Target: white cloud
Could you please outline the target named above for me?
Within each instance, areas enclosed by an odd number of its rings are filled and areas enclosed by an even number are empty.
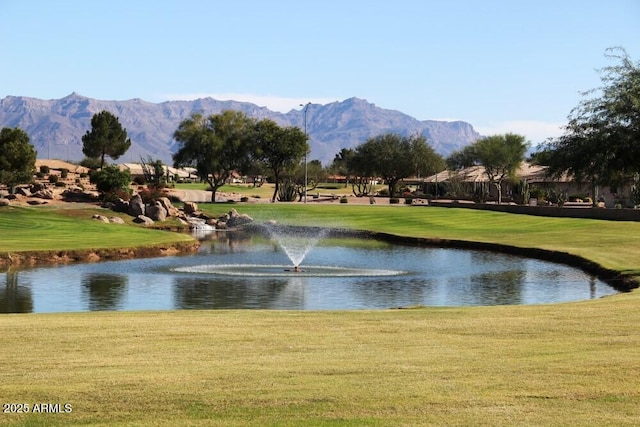
[[[210,97],[219,101],[232,100],[242,102],[249,102],[259,106],[266,107],[273,111],[277,111],[285,113],[293,109],[300,109],[302,105],[310,102],[314,104],[326,104],[337,101],[336,99],[322,98],[291,98],[266,95],[247,94],[235,93],[193,93],[189,94],[166,94],[161,97],[167,100],[192,100]]]
[[[498,134],[513,133],[525,136],[528,141],[535,147],[549,138],[555,138],[563,134],[562,127],[567,123],[557,123],[529,120],[515,120],[488,124],[486,125],[474,125],[475,130],[485,136]]]

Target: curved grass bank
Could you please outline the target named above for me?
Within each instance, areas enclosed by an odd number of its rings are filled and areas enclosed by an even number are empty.
[[[0,413],[0,425],[193,426],[313,425],[384,426],[413,425],[640,425],[640,309],[640,290],[601,299],[554,305],[479,307],[333,312],[265,311],[244,310],[0,315],[0,400],[9,413]],[[260,220],[276,219],[294,224],[327,225],[407,236],[493,242],[561,251],[582,256],[608,268],[636,276],[640,275],[638,226],[600,221],[540,218],[493,213],[431,208],[364,206],[237,205],[238,210]],[[215,213],[228,210],[228,206],[206,205],[200,207]],[[29,407],[29,413],[10,412],[17,407]],[[42,413],[42,407],[49,409],[72,412]]]
[[[10,265],[28,265],[52,263],[81,262],[174,254],[180,252],[194,252],[199,245],[188,235],[131,226],[131,218],[124,216],[129,224],[108,224],[92,219],[93,214],[97,213],[107,216],[115,216],[120,215],[108,210],[95,207],[72,208],[68,207],[21,207],[0,207],[0,267]]]
[[[629,279],[637,281],[640,277],[640,223],[568,218],[554,218],[475,210],[432,207],[365,205],[344,205],[340,204],[320,205],[282,204],[266,205],[237,204],[235,208],[259,221],[275,220],[287,224],[361,230],[399,238],[408,237],[427,241],[489,249],[493,247],[502,250],[512,247],[514,252],[544,258],[544,250],[561,262],[567,262],[573,257],[583,259],[595,270],[615,272]],[[228,210],[228,206],[204,204],[200,208],[212,214],[218,214]]]

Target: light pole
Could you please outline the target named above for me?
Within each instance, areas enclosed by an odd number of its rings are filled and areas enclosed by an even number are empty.
[[[307,163],[307,153],[305,150],[304,163],[304,169],[305,173],[304,180],[304,202],[306,205],[307,201],[307,184],[308,180]],[[311,103],[312,102],[309,102],[305,104],[300,104],[300,106],[303,106],[304,118],[304,132],[308,140],[307,127],[307,112],[308,108]]]

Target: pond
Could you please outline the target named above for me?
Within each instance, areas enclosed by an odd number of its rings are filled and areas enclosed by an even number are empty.
[[[342,310],[359,309],[379,309],[420,305],[435,306],[510,305],[552,303],[598,298],[618,292],[602,281],[580,270],[564,265],[492,252],[397,245],[377,240],[329,237],[303,238],[311,244],[300,250],[309,252],[298,258],[301,272],[290,271],[295,267],[282,244],[294,247],[300,242],[279,242],[272,236],[239,232],[214,232],[205,236],[198,254],[192,255],[68,265],[44,268],[12,269],[0,274],[0,313],[142,310],[228,309]]]

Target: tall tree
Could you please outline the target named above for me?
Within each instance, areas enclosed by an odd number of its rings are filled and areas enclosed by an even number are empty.
[[[36,152],[30,142],[28,134],[24,131],[16,127],[17,128],[4,128],[0,130],[0,184],[5,184],[13,194],[14,187],[19,184],[32,182],[35,169]]]
[[[188,119],[183,120],[174,134],[174,138],[181,145],[173,157],[175,167],[191,166],[196,168],[198,177],[209,184],[212,190],[212,202],[215,202],[217,190],[225,184],[234,171],[242,171],[247,168],[251,157],[251,140],[253,121],[243,113],[238,111],[226,110],[219,114],[213,115],[206,118],[201,114],[195,113]]]
[[[596,200],[596,185],[616,185],[640,172],[640,83],[640,62],[634,64],[623,48],[609,48],[605,54],[610,59],[616,59],[620,63],[601,69],[603,86],[582,94],[586,97],[597,93],[599,96],[584,99],[570,113],[562,136],[547,141],[539,152],[534,154],[533,159],[534,163],[548,166],[549,175],[557,177],[567,173],[579,182],[588,182],[592,183],[593,200]]]
[[[107,111],[104,110],[92,116],[91,123],[92,130],[87,132],[82,138],[83,144],[83,152],[87,157],[100,159],[100,167],[104,168],[105,156],[108,156],[114,160],[116,160],[125,153],[131,147],[131,142],[127,135],[126,129],[121,126],[117,117]]]
[[[411,154],[414,165],[414,174],[418,177],[424,177],[432,175],[441,171],[446,168],[446,164],[444,158],[433,149],[428,143],[426,138],[421,135],[415,135],[409,138]]]
[[[329,168],[331,173],[335,175],[341,175],[345,177],[345,186],[346,188],[350,180],[348,164],[355,154],[355,150],[350,148],[342,148],[340,152],[336,154],[332,163]]]
[[[526,141],[525,137],[517,134],[508,133],[504,135],[494,135],[483,138],[457,152],[452,153],[447,161],[448,166],[455,168],[474,164],[483,166],[490,185],[495,185],[498,192],[498,202],[500,205],[502,198],[502,182],[507,178],[512,177],[523,161],[529,145]]]
[[[278,194],[281,179],[286,171],[295,168],[302,160],[309,150],[309,146],[307,142],[308,137],[304,132],[297,127],[288,127],[282,128],[275,121],[268,119],[264,119],[256,122],[254,135],[255,147],[254,156],[269,170],[273,173],[273,178],[275,182],[275,187],[271,202],[275,202]]]
[[[441,170],[444,166],[444,160],[427,143],[426,138],[420,135],[415,135],[408,137],[393,133],[386,133],[370,139],[356,148],[356,160],[354,164],[359,165],[360,169],[370,169],[369,173],[373,172],[383,178],[388,187],[390,198],[397,194],[399,182],[405,178],[418,175],[427,175]]]

